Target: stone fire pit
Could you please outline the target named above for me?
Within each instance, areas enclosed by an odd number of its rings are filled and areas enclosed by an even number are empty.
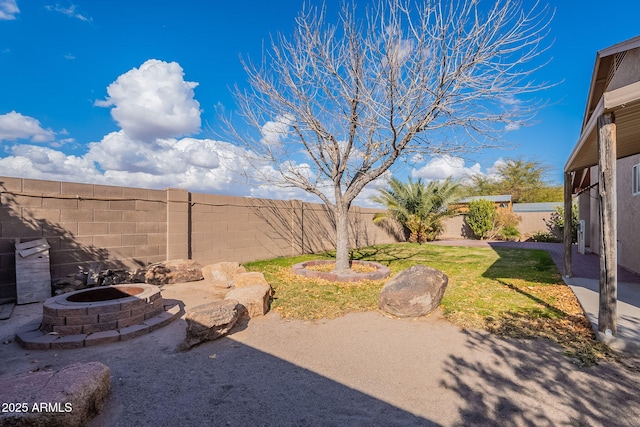
[[[43,317],[40,325],[17,333],[17,341],[26,348],[34,349],[63,348],[73,348],[129,339],[154,330],[171,322],[180,314],[180,308],[176,302],[168,303],[162,298],[159,288],[153,285],[135,283],[129,284],[91,288],[65,294],[47,299],[43,306]]]
[[[142,324],[145,320],[160,314],[164,311],[163,300],[158,287],[144,284],[131,284],[100,287],[87,289],[65,294],[48,299],[43,305],[43,321],[40,329],[45,332],[55,332],[62,335],[86,334],[110,330],[115,330],[137,324]]]

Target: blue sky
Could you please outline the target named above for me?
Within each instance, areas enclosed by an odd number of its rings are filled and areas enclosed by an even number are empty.
[[[215,105],[233,106],[229,88],[247,80],[239,60],[241,54],[259,60],[262,46],[274,32],[291,33],[301,2],[289,1],[119,1],[80,1],[0,0],[0,175],[158,188],[183,187],[196,191],[254,196],[311,198],[294,191],[239,184],[224,171],[224,159],[212,153],[233,152],[234,148],[214,139],[207,127],[215,125]],[[549,99],[549,105],[538,114],[534,124],[508,133],[507,138],[518,147],[511,150],[488,150],[464,159],[425,159],[423,163],[410,166],[401,173],[432,179],[470,172],[489,173],[499,159],[523,157],[549,166],[549,177],[560,184],[563,166],[578,137],[596,51],[640,34],[640,4],[635,0],[606,3],[590,1],[549,3],[556,11],[551,26],[551,63],[538,73],[537,79],[561,83],[539,95]],[[157,112],[139,110],[142,102],[150,102]],[[143,139],[156,138],[154,145],[136,144]],[[160,113],[168,109],[175,112],[170,121]]]

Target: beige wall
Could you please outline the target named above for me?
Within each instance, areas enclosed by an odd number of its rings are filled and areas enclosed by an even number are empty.
[[[15,239],[31,240],[44,237],[50,245],[51,272],[54,279],[78,272],[79,267],[87,267],[93,262],[100,261],[103,268],[133,268],[168,259],[189,258],[204,264],[220,261],[247,261],[333,249],[334,243],[331,216],[322,205],[295,201],[281,201],[195,193],[180,189],[159,190],[0,177],[0,300],[15,297]],[[353,207],[351,222],[351,242],[355,247],[395,241],[393,234],[373,224],[372,219],[377,210]]]
[[[519,212],[515,213],[522,219],[517,227],[520,232],[522,237],[525,238],[530,236],[537,232],[544,232],[548,231],[545,220],[549,220],[553,211],[547,212]],[[454,239],[473,238],[473,233],[465,222],[463,214],[462,215],[447,219],[444,223],[445,230],[439,239]]]
[[[610,91],[618,89],[638,81],[638,75],[640,75],[640,48],[637,48],[626,51],[622,60],[607,86],[606,91]]]
[[[617,163],[617,201],[618,215],[617,219],[618,227],[618,263],[626,268],[636,272],[640,272],[640,195],[632,196],[631,179],[633,166],[640,163],[640,155],[637,155],[621,159]]]
[[[586,225],[589,235],[590,244],[589,247],[593,253],[599,254],[600,230],[599,215],[598,192],[598,188],[597,184],[599,179],[598,175],[599,171],[598,167],[592,167],[590,171],[590,184],[591,188],[590,193],[590,221]]]
[[[618,256],[618,263],[629,270],[640,273],[640,229],[638,225],[640,220],[640,196],[633,196],[631,185],[632,167],[640,162],[640,154],[617,160],[616,167],[617,194]],[[588,193],[581,196],[579,217],[587,223],[588,245],[593,253],[599,254],[600,231],[599,216],[598,193],[598,168],[593,166],[590,171],[592,188]]]
[[[165,259],[167,240],[167,222],[166,191],[37,180],[0,177],[0,299],[15,295],[15,239],[31,240],[45,237],[50,246],[51,275],[55,278],[78,272],[78,266],[88,266],[90,262],[100,261],[103,268],[132,268]]]
[[[528,237],[538,232],[548,232],[548,228],[545,221],[550,221],[552,212],[518,212],[517,214],[521,217],[521,221],[519,225],[518,224],[518,229],[523,237]]]

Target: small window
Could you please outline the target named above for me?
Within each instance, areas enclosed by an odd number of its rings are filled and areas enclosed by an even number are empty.
[[[635,195],[640,195],[640,164],[637,164],[633,166],[632,171],[632,193],[635,197]]]

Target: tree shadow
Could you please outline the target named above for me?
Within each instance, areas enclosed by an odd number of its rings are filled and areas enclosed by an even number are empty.
[[[395,263],[410,260],[422,251],[423,247],[417,248],[419,247],[413,248],[409,245],[399,244],[393,244],[389,245],[383,245],[369,246],[352,250],[351,257],[354,260],[374,261],[390,267]]]
[[[409,238],[410,234],[410,230],[404,227],[397,221],[393,219],[389,218],[385,218],[375,223],[375,224],[390,236],[394,238],[396,242],[407,242]]]
[[[138,358],[124,362],[116,343],[100,355],[100,360],[110,367],[113,380],[111,396],[102,413],[90,423],[94,427],[121,425],[196,425],[276,426],[438,426],[438,424],[300,366],[234,340],[232,334],[194,347],[185,353],[157,349],[158,345],[168,345],[167,341],[151,342],[152,336],[138,338],[139,345]]]
[[[498,258],[482,275],[493,280],[502,286],[512,295],[518,295],[524,297],[528,304],[521,302],[517,308],[503,311],[486,318],[485,327],[491,332],[500,336],[531,339],[545,338],[563,347],[565,355],[572,357],[575,363],[585,366],[597,365],[605,356],[612,354],[607,347],[597,342],[591,324],[577,298],[562,280],[555,263],[550,254],[545,250],[538,250],[492,245],[492,249],[498,254]],[[508,295],[508,302],[513,305],[517,300]]]
[[[324,205],[302,202],[296,204],[286,201],[263,199],[250,199],[249,204],[255,215],[266,227],[258,227],[265,239],[257,239],[263,247],[275,256],[296,255],[317,253],[330,250],[336,247],[335,227],[336,223],[334,212]],[[366,214],[356,207],[350,211],[349,232],[351,245],[357,248],[375,244],[375,236],[372,236],[372,226],[366,218]]]
[[[469,353],[450,356],[444,367],[445,375],[441,385],[454,391],[464,400],[465,406],[460,409],[460,426],[483,425],[514,425],[535,427],[542,425],[592,425],[625,426],[637,425],[637,420],[640,415],[640,404],[637,399],[637,391],[640,384],[638,374],[609,363],[585,369],[578,368],[562,355],[557,347],[545,340],[505,340],[475,331],[468,331],[467,349]],[[482,358],[473,357],[466,354],[484,354]]]
[[[100,262],[102,268],[121,269],[128,267],[121,261],[111,258],[110,252],[106,249],[83,243],[73,233],[59,224],[35,214],[38,208],[33,206],[33,198],[14,194],[6,189],[4,183],[0,182],[0,300],[8,302],[16,298],[16,270],[15,248],[16,238],[24,242],[41,238],[45,238],[50,247],[50,267],[52,279],[60,278],[70,274],[77,273],[82,269],[89,270],[95,262]],[[142,262],[132,261],[142,267]]]
[[[522,249],[507,247],[491,244],[491,248],[497,253],[499,257],[481,276],[495,280],[510,278],[548,284],[553,284],[561,282],[561,277],[553,260],[547,251],[543,250]],[[547,273],[550,269],[555,270],[556,274],[551,277]]]

